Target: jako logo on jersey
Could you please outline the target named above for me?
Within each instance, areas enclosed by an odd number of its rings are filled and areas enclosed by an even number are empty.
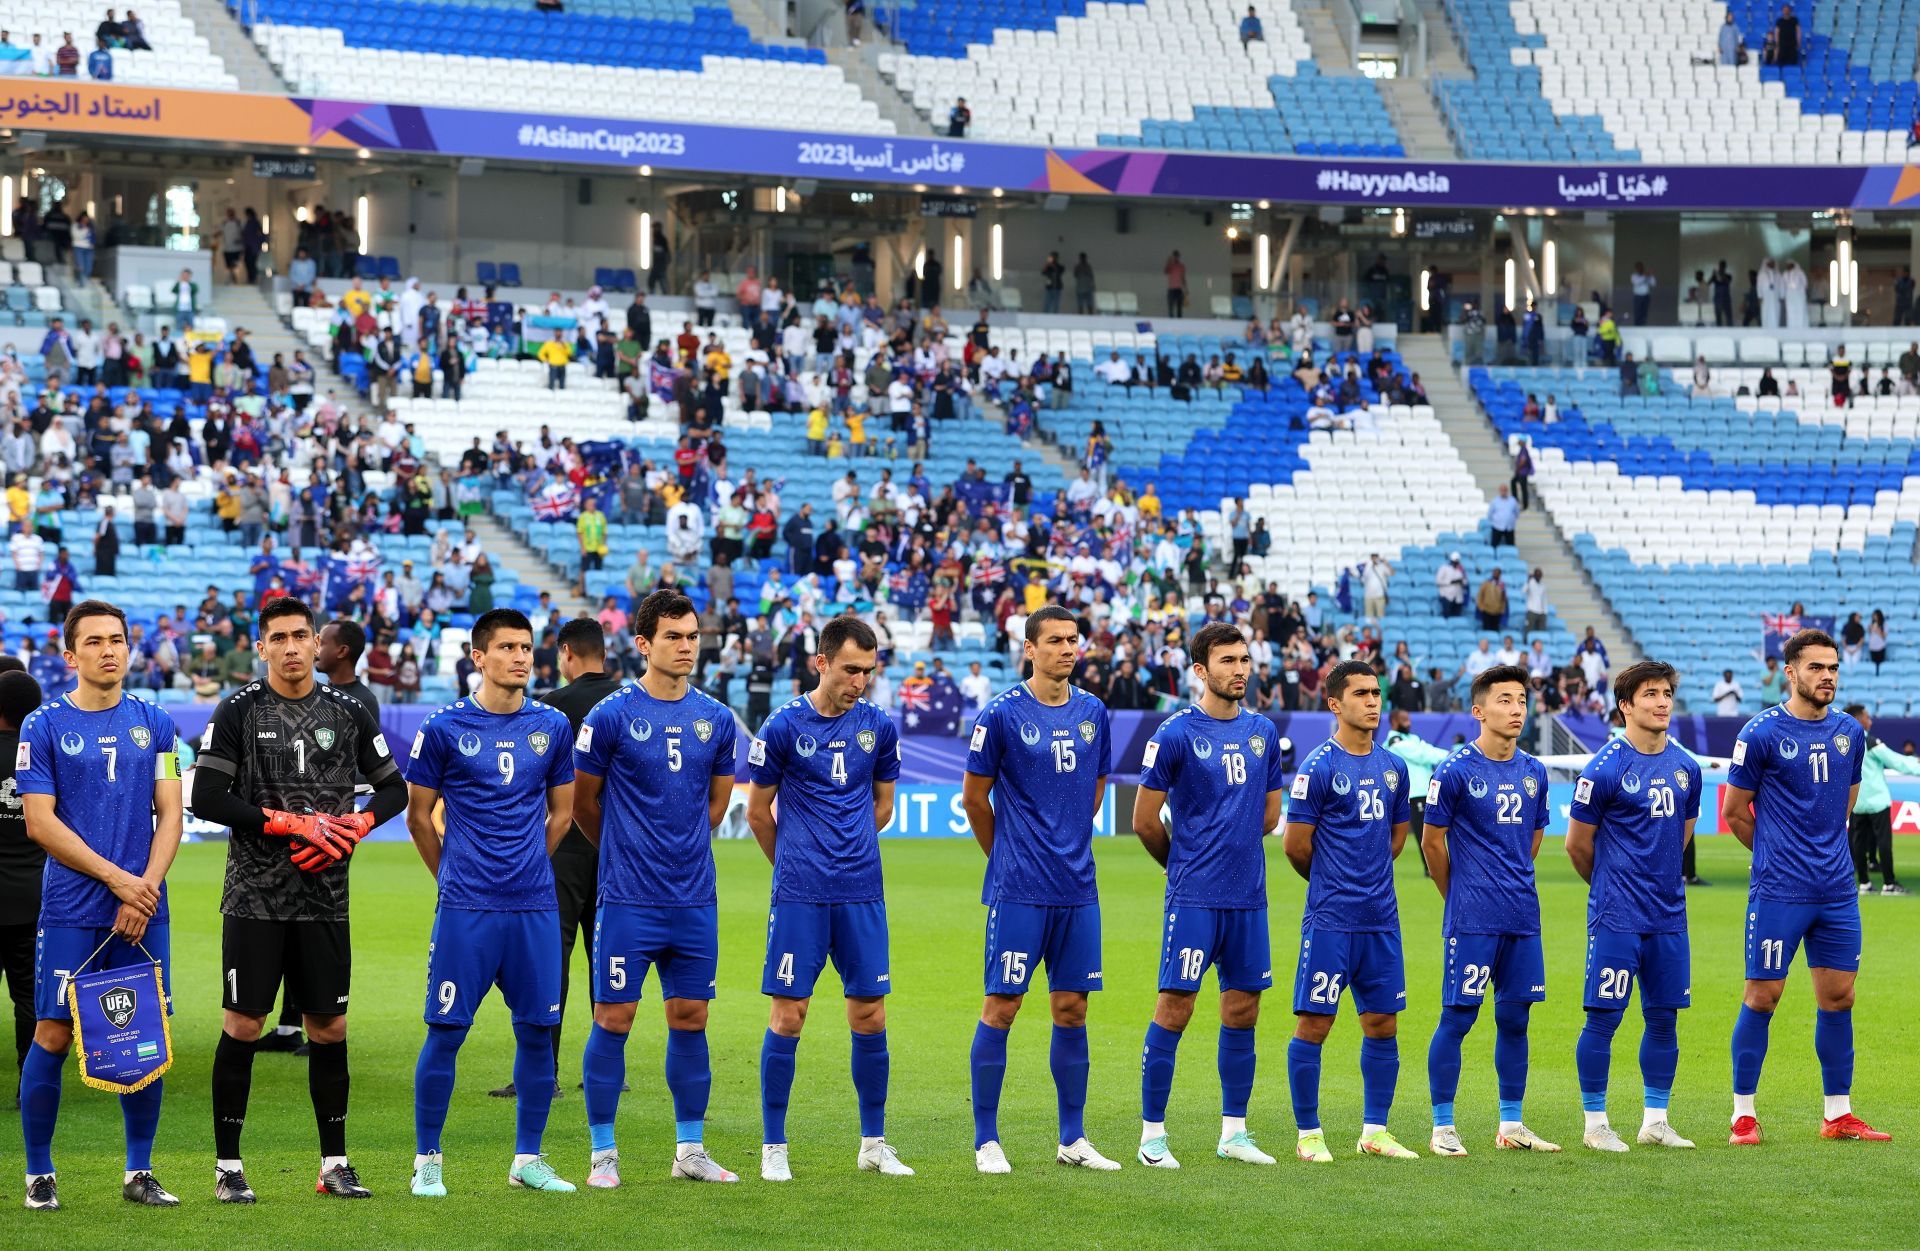
[[[1833,743],[1838,753],[1844,756],[1849,753],[1850,745],[1850,736],[1843,734],[1836,734],[1833,739]]]
[[[1473,798],[1484,798],[1488,792],[1488,783],[1483,779],[1475,777],[1468,779],[1468,791]]]
[[[651,724],[645,718],[636,718],[629,722],[629,734],[635,741],[646,742],[651,738],[653,731]]]
[[[1090,744],[1094,741],[1096,731],[1092,721],[1082,721],[1077,728],[1079,735],[1085,743]]]
[[[130,729],[129,736],[139,749],[144,750],[149,747],[151,740],[150,730],[143,726],[135,726]]]
[[[1192,742],[1193,751],[1196,758],[1202,760],[1208,760],[1213,753],[1213,746],[1209,739],[1197,736]]]
[[[528,743],[537,756],[543,756],[551,741],[551,736],[544,732],[533,732],[528,735]]]
[[[699,719],[694,722],[694,730],[697,737],[702,743],[708,742],[713,732],[713,725],[709,720]]]
[[[1259,759],[1263,756],[1265,748],[1264,737],[1257,735],[1249,737],[1249,747],[1253,754]]]
[[[795,751],[804,758],[813,756],[818,749],[818,742],[811,735],[800,734],[795,741]]]
[[[873,751],[878,737],[873,730],[863,730],[857,734],[856,741],[862,750],[869,753]]]
[[[1023,742],[1030,746],[1035,746],[1040,743],[1042,735],[1040,728],[1036,725],[1023,722],[1020,727],[1020,735]]]
[[[324,727],[315,730],[315,741],[322,750],[331,750],[336,741],[336,734],[333,729]]]
[[[1620,784],[1623,791],[1629,795],[1639,793],[1643,784],[1641,778],[1636,774],[1629,773],[1622,776]]]
[[[1332,777],[1331,787],[1335,794],[1344,796],[1350,793],[1352,785],[1351,780],[1342,773],[1337,773]]]
[[[84,738],[76,732],[69,731],[63,734],[58,742],[64,754],[77,755],[84,750],[85,744]]]
[[[478,734],[464,733],[459,737],[457,744],[458,750],[465,756],[471,757],[476,755],[482,750],[482,742]]]
[[[1533,776],[1529,775],[1523,779],[1522,787],[1529,798],[1537,797],[1538,792],[1538,782]]]
[[[1797,758],[1800,748],[1796,740],[1789,737],[1782,737],[1778,744],[1777,751],[1780,758],[1785,761],[1790,761]]]

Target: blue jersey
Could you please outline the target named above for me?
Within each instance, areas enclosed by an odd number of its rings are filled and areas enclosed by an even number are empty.
[[[1399,923],[1392,869],[1392,828],[1411,819],[1405,763],[1396,754],[1374,744],[1365,756],[1354,755],[1331,739],[1308,757],[1293,779],[1286,816],[1287,823],[1313,825],[1312,854],[1303,927],[1350,932],[1398,932]]]
[[[1820,721],[1803,720],[1777,705],[1755,716],[1740,732],[1734,748],[1728,783],[1754,793],[1755,828],[1750,886],[1757,897],[1784,903],[1835,902],[1855,897],[1856,889],[1848,843],[1849,792],[1860,780],[1868,738],[1856,720],[1832,709]]]
[[[546,837],[548,791],[574,780],[570,722],[557,708],[528,699],[513,714],[493,714],[473,699],[462,699],[431,713],[415,736],[406,773],[409,783],[439,790],[445,802],[445,830],[439,876],[440,907],[496,912],[549,911],[558,907]]]
[[[993,779],[994,839],[982,890],[982,903],[1009,902],[1068,907],[1098,902],[1092,850],[1092,825],[1101,794],[1100,782],[1110,771],[1109,713],[1101,700],[1072,686],[1066,704],[1057,707],[1044,704],[1022,683],[1000,694],[983,709],[972,730],[965,772]]]
[[[69,695],[39,706],[21,724],[13,781],[17,793],[54,796],[56,816],[96,853],[128,873],[142,876],[148,867],[154,831],[154,789],[157,781],[179,778],[175,723],[158,705],[125,695],[110,709],[86,712],[74,706]],[[49,855],[44,866],[40,927],[105,927],[112,924],[121,903],[102,881],[67,867]],[[154,922],[169,919],[164,882]]]
[[[1687,823],[1699,816],[1701,771],[1689,753],[1671,741],[1656,755],[1642,754],[1622,737],[1607,742],[1582,771],[1577,783],[1569,819],[1596,827],[1588,913],[1589,928],[1632,934],[1685,933],[1687,921],[1682,865]]]
[[[631,682],[603,698],[587,715],[575,740],[575,769],[604,779],[598,862],[598,901],[641,906],[696,908],[717,904],[709,804],[712,778],[734,774],[737,730],[730,709],[692,687],[678,701],[663,701]]]
[[[772,713],[749,750],[753,784],[778,787],[773,902],[843,903],[883,901],[884,892],[872,792],[873,784],[897,780],[900,770],[899,734],[883,710],[863,699],[838,717],[822,716],[804,696]],[[881,823],[892,814],[879,813]]]
[[[1161,724],[1146,748],[1141,786],[1166,793],[1172,819],[1166,904],[1226,909],[1265,908],[1265,811],[1268,794],[1283,789],[1284,777],[1273,724],[1268,718],[1242,709],[1233,720],[1217,720],[1190,704]]]
[[[1546,769],[1536,758],[1518,750],[1510,761],[1496,762],[1485,756],[1475,742],[1461,746],[1439,767],[1430,783],[1424,818],[1425,825],[1448,828],[1447,846],[1451,867],[1442,934],[1538,935],[1541,931],[1533,851],[1535,835],[1547,825],[1550,810]]]

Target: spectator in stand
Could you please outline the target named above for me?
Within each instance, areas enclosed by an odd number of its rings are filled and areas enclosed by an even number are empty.
[[[1522,436],[1513,458],[1513,468],[1510,485],[1521,511],[1530,507],[1530,485],[1535,469],[1531,453],[1530,440]]]
[[[1801,62],[1800,45],[1800,27],[1791,3],[1782,5],[1780,16],[1772,28],[1772,37],[1774,53],[1773,64],[1782,67],[1798,66]]]
[[[241,280],[239,276],[244,244],[243,239],[244,231],[243,226],[234,208],[228,207],[217,227],[217,235],[221,257],[231,282],[238,284]]]
[[[1239,23],[1239,36],[1244,48],[1251,43],[1258,41],[1264,42],[1264,33],[1261,21],[1257,14],[1255,6],[1249,5],[1245,15]]]
[[[168,297],[164,307],[172,313],[175,325],[184,332],[192,329],[200,306],[199,288],[190,269],[182,269],[176,281],[160,290]]]
[[[1512,309],[1503,303],[1497,308],[1495,316],[1495,357],[1497,365],[1510,366],[1519,364],[1518,343],[1518,325]]]
[[[1483,637],[1478,640],[1476,647],[1469,652],[1460,669],[1460,675],[1470,680],[1479,676],[1479,674],[1495,666],[1497,660],[1491,649],[1491,641],[1487,638]]]
[[[1725,669],[1713,689],[1710,697],[1719,715],[1726,716],[1736,716],[1740,714],[1744,693],[1734,674],[1733,669]]]
[[[1483,364],[1485,359],[1485,340],[1486,326],[1484,316],[1474,302],[1467,301],[1463,303],[1461,329],[1464,364],[1470,367]]]
[[[547,367],[547,390],[566,389],[567,370],[572,358],[571,350],[565,340],[564,330],[555,329],[549,342],[542,343],[536,358]],[[392,338],[389,331],[388,340]]]
[[[81,54],[74,42],[74,37],[71,32],[63,32],[62,43],[55,53],[56,75],[66,77],[78,77]]]
[[[845,0],[845,18],[850,45],[856,47],[861,47],[862,25],[866,9],[865,0]]]
[[[245,208],[241,228],[241,252],[248,285],[258,284],[260,256],[266,245],[266,237],[263,224],[257,212],[251,205]]]
[[[1081,251],[1072,272],[1076,289],[1076,311],[1083,315],[1090,315],[1094,312],[1095,276],[1086,253]]]
[[[1476,593],[1476,607],[1482,631],[1495,632],[1503,629],[1508,608],[1508,597],[1500,568],[1494,567]]]
[[[1167,280],[1167,304],[1169,317],[1184,317],[1187,289],[1187,270],[1179,252],[1176,248],[1162,268]]]
[[[1453,618],[1464,614],[1467,597],[1468,578],[1462,560],[1462,554],[1457,550],[1449,553],[1447,560],[1437,569],[1435,581],[1441,617]]]
[[[951,138],[966,138],[971,122],[971,112],[964,97],[960,97],[949,111],[947,136]]]
[[[1519,501],[1514,499],[1508,487],[1504,484],[1497,488],[1497,496],[1489,503],[1488,520],[1491,532],[1489,545],[1496,550],[1503,545],[1514,546],[1518,518],[1521,511]]]
[[[1786,677],[1781,667],[1779,657],[1774,655],[1768,655],[1765,660],[1765,666],[1759,687],[1761,702],[1763,709],[1783,702],[1786,694]]]
[[[129,50],[144,51],[153,50],[145,34],[144,22],[138,18],[134,10],[128,9],[124,20],[119,24],[121,45]]]
[[[1588,686],[1597,690],[1604,686],[1610,669],[1610,660],[1604,644],[1598,639],[1595,629],[1590,625],[1575,651],[1575,662],[1580,668]]]
[[[1524,586],[1524,599],[1526,612],[1525,633],[1534,634],[1545,631],[1548,626],[1548,605],[1543,570],[1536,567],[1531,572]]]
[[[96,47],[88,56],[87,62],[88,74],[93,80],[106,82],[113,79],[114,64],[111,50],[105,39],[96,39]]]
[[[1043,313],[1054,314],[1059,312],[1066,271],[1057,251],[1050,251],[1041,269],[1041,275],[1043,279]]]
[[[1723,66],[1735,66],[1739,64],[1739,54],[1741,46],[1741,36],[1730,8],[1725,15],[1723,24],[1718,33],[1717,42],[1717,55],[1718,63]]]
[[[1643,261],[1636,260],[1629,278],[1632,300],[1632,317],[1634,326],[1643,326],[1649,324],[1652,293],[1657,286],[1657,279],[1646,267]]]
[[[1363,589],[1363,615],[1368,621],[1379,622],[1385,617],[1389,599],[1389,582],[1395,571],[1392,565],[1378,553],[1372,553],[1362,569],[1361,577]]]

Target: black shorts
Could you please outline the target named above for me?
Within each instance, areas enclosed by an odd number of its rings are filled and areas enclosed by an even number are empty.
[[[223,1008],[250,1016],[271,1015],[283,980],[289,1000],[307,1014],[322,1017],[346,1013],[351,979],[351,946],[348,920],[279,921],[223,916],[222,984]]]

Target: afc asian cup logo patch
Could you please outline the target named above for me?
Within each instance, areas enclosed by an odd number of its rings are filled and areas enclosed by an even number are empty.
[[[62,752],[71,756],[77,756],[85,749],[85,741],[83,736],[76,732],[70,731],[62,734],[59,742]]]
[[[1620,786],[1623,792],[1630,795],[1639,793],[1643,785],[1642,780],[1638,774],[1629,773],[1622,776]]]
[[[1344,773],[1336,773],[1331,780],[1331,788],[1335,794],[1344,796],[1350,793],[1352,784],[1350,779]]]
[[[694,730],[697,738],[703,743],[709,742],[713,731],[713,723],[706,719],[699,719],[694,722]]]
[[[1690,781],[1688,775],[1685,770],[1676,770],[1674,774],[1675,783],[1682,792],[1686,792],[1690,787]]]
[[[1389,770],[1384,773],[1384,781],[1390,793],[1397,792],[1397,788],[1400,780],[1398,773],[1392,770]]]
[[[1530,798],[1536,797],[1538,793],[1538,782],[1533,776],[1528,776],[1523,779],[1523,788],[1527,796]]]
[[[461,735],[457,742],[457,747],[462,755],[470,757],[476,756],[483,746],[480,737],[476,734],[468,732]]]
[[[1838,753],[1844,756],[1848,754],[1851,743],[1850,736],[1845,734],[1838,734],[1833,737],[1834,746]]]
[[[1468,790],[1470,795],[1475,798],[1483,798],[1487,795],[1489,788],[1487,783],[1483,778],[1473,777],[1468,780]]]
[[[333,747],[336,740],[336,732],[330,728],[320,728],[315,731],[315,741],[322,750],[329,750]]]
[[[1263,736],[1255,735],[1250,737],[1249,742],[1249,748],[1257,759],[1263,757],[1265,749],[1265,744]]]
[[[551,743],[551,736],[545,732],[533,732],[528,735],[528,744],[537,756],[543,756]]]
[[[1430,780],[1426,801],[1429,804],[1439,803],[1441,792],[1441,783],[1437,777]]]
[[[130,731],[130,737],[139,749],[145,750],[151,744],[151,735],[146,726],[133,726]]]
[[[1204,760],[1210,759],[1213,753],[1213,746],[1209,739],[1196,737],[1192,742],[1193,753],[1197,759]]]
[[[1029,746],[1037,746],[1041,740],[1041,730],[1036,724],[1022,722],[1019,731],[1022,741]]]
[[[648,720],[644,718],[633,718],[629,724],[629,736],[639,742],[647,742],[653,734],[653,728]]]
[[[1800,751],[1800,747],[1797,741],[1789,737],[1783,737],[1778,741],[1777,752],[1781,760],[1788,761],[1796,759]]]
[[[802,734],[797,737],[794,746],[798,755],[804,758],[812,757],[818,749],[818,743],[811,735]]]
[[[1096,730],[1094,724],[1089,720],[1083,720],[1077,727],[1077,731],[1084,743],[1090,744],[1094,741]]]
[[[863,751],[870,753],[874,750],[877,740],[877,734],[871,730],[862,730],[856,736],[856,742]]]

